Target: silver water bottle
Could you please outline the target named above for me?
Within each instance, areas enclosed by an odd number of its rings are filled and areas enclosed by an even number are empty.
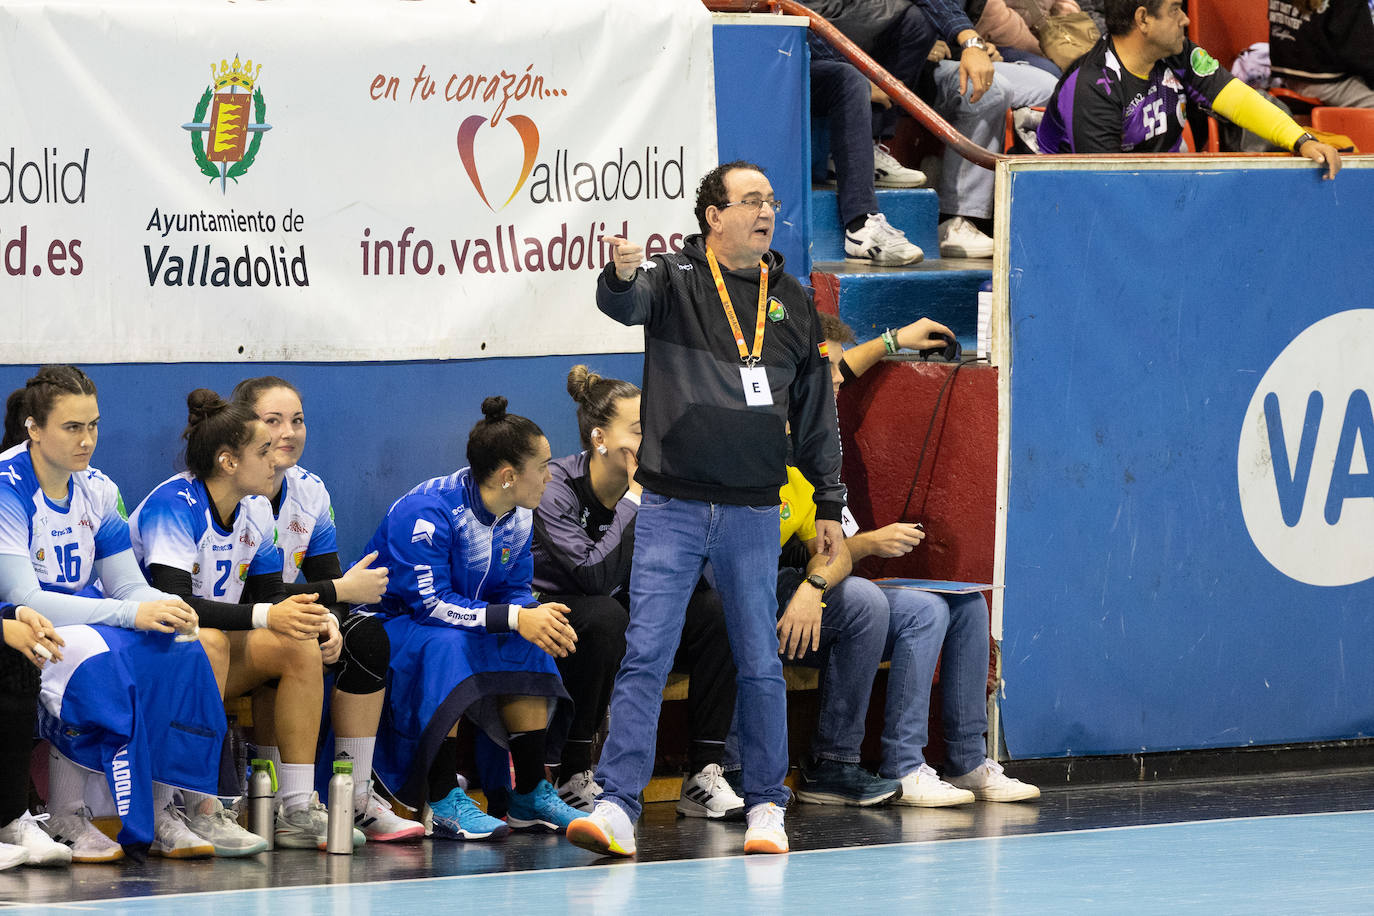
[[[329,784],[327,841],[326,848],[328,853],[339,854],[352,854],[354,850],[353,842],[354,814],[352,763],[348,761],[335,761],[333,765],[333,775]]]
[[[249,781],[249,830],[266,841],[268,851],[274,849],[276,775],[272,761],[267,759],[252,759]]]

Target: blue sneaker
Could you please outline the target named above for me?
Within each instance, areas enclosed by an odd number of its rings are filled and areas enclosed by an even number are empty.
[[[434,836],[453,839],[474,840],[499,839],[509,834],[511,828],[507,823],[487,815],[469,798],[461,787],[455,787],[444,799],[431,805]]]
[[[814,804],[845,805],[865,807],[884,803],[900,793],[902,786],[901,782],[876,776],[856,764],[823,759],[800,767],[796,796],[801,801]]]
[[[555,789],[547,780],[541,780],[529,794],[510,793],[509,808],[506,821],[512,829],[523,831],[542,831],[562,833],[574,819],[584,816],[583,812],[571,807],[560,799]]]

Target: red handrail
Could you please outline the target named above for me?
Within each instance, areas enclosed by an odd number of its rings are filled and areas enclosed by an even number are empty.
[[[719,12],[777,11],[807,18],[811,29],[815,31],[877,85],[897,104],[948,147],[964,158],[984,168],[994,169],[997,161],[1008,158],[1005,154],[989,151],[965,137],[899,80],[895,78],[824,18],[795,0],[702,0],[707,8]]]

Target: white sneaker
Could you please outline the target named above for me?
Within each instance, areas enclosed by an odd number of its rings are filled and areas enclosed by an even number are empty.
[[[845,238],[846,261],[857,263],[867,263],[882,266],[900,266],[920,262],[924,255],[922,249],[910,242],[902,232],[891,225],[882,213],[869,214],[864,225],[856,231],[846,231]]]
[[[1010,802],[1036,799],[1040,797],[1040,788],[1005,775],[1003,767],[989,757],[983,764],[966,774],[945,780],[950,784],[956,787],[970,790],[976,798],[986,801],[999,802]]]
[[[149,849],[149,854],[176,859],[206,858],[215,855],[215,846],[189,828],[185,815],[171,802],[155,815],[154,830],[154,840]]]
[[[994,251],[994,241],[969,220],[957,215],[939,224],[938,233],[940,253],[942,258],[968,258],[973,259],[992,258]]]
[[[28,861],[28,851],[20,846],[0,842],[0,871],[6,870],[24,864]]]
[[[684,778],[676,811],[680,816],[720,819],[737,817],[743,813],[744,803],[725,779],[722,767],[718,764],[709,764],[696,774]]]
[[[573,820],[566,829],[566,836],[572,844],[601,856],[614,855],[626,857],[633,856],[636,851],[634,827],[626,813],[617,805],[609,801],[599,801],[589,815]]]
[[[328,834],[328,809],[319,801],[317,793],[312,792],[306,807],[288,812],[280,807],[276,813],[274,832],[275,845],[284,848],[309,848],[326,849]],[[366,836],[355,827],[352,831],[353,846],[357,848],[365,844]]]
[[[789,843],[784,827],[784,809],[773,803],[769,802],[755,805],[746,812],[747,827],[744,846],[744,853],[780,854],[789,852]]]
[[[117,861],[124,857],[122,846],[102,833],[91,821],[89,808],[78,812],[61,816],[50,817],[44,827],[54,840],[71,848],[73,863],[105,863]]]
[[[928,177],[921,171],[903,166],[891,153],[885,145],[877,143],[874,148],[874,186],[881,188],[917,188],[924,187]]]
[[[593,809],[598,799],[603,793],[603,788],[595,782],[593,770],[589,769],[574,774],[557,785],[558,796],[567,805],[577,810],[590,813]]]
[[[25,851],[27,864],[40,867],[69,865],[72,861],[72,850],[66,846],[53,840],[40,824],[50,818],[47,814],[36,816],[26,811],[17,819],[0,829],[0,843],[18,847]]]
[[[935,771],[927,764],[923,763],[920,767],[901,778],[902,792],[894,804],[922,807],[944,807],[971,803],[975,801],[974,793],[968,789],[958,788],[940,780]]]
[[[186,823],[191,832],[212,844],[215,855],[221,857],[238,857],[252,855],[265,851],[267,847],[266,840],[240,826],[232,809],[227,809],[218,798],[212,797],[202,803],[208,810],[198,810],[193,813],[188,812]]]
[[[354,820],[355,826],[363,832],[368,841],[379,842],[391,842],[425,836],[425,828],[423,824],[397,815],[390,804],[379,795],[371,786],[367,798],[362,805],[355,804],[358,810]]]

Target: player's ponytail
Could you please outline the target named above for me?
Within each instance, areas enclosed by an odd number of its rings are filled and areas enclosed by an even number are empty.
[[[257,417],[249,406],[241,402],[227,402],[211,389],[199,388],[187,395],[188,423],[182,435],[186,443],[184,458],[186,468],[199,479],[208,480],[217,472],[217,458],[226,450],[236,457],[251,437]]]
[[[567,380],[567,389],[570,396],[578,405],[577,414],[580,438],[584,449],[591,449],[591,430],[606,426],[614,417],[622,399],[637,397],[641,394],[640,389],[631,382],[603,377],[589,370],[587,366],[579,364],[571,368]]]
[[[16,390],[9,395],[6,406],[3,443],[0,443],[0,452],[28,439],[27,421],[31,419],[36,427],[44,426],[58,398],[67,395],[96,395],[96,386],[81,369],[69,365],[42,366],[34,376],[28,379],[25,386]]]
[[[518,469],[536,452],[536,441],[544,435],[535,423],[527,418],[507,412],[507,399],[499,396],[485,398],[481,406],[483,418],[475,424],[469,435],[466,451],[467,457],[474,479],[479,483],[486,481],[504,464],[510,464]]]

